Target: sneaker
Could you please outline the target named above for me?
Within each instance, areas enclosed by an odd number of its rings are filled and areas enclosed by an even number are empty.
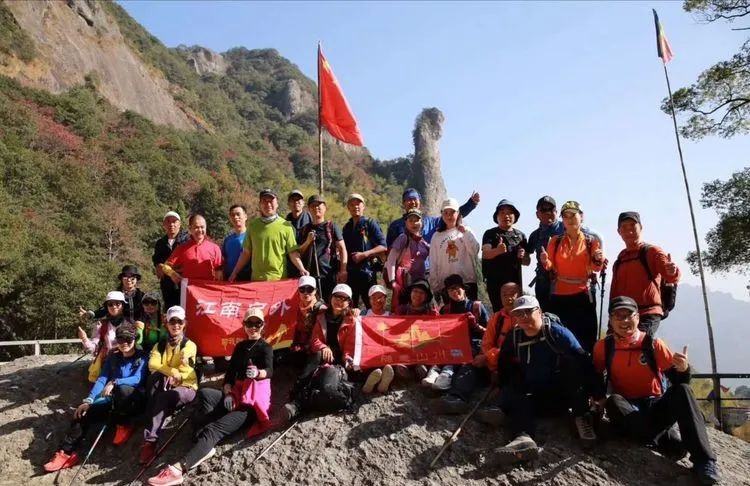
[[[456,415],[465,413],[469,411],[470,405],[464,400],[456,395],[448,394],[434,401],[436,413],[441,414]]]
[[[298,401],[294,401],[285,403],[284,408],[286,412],[287,418],[290,422],[299,416],[301,407]]]
[[[521,433],[510,442],[504,446],[495,450],[499,462],[504,463],[511,463],[535,460],[539,457],[539,448],[533,439],[525,433]]]
[[[139,458],[139,464],[144,465],[148,464],[154,459],[156,451],[156,443],[152,442],[144,441],[141,447]]]
[[[133,434],[135,429],[135,425],[116,425],[115,435],[112,442],[114,446],[119,446],[125,444],[130,438]]]
[[[710,459],[702,463],[698,462],[694,464],[692,470],[702,485],[712,485],[717,484],[720,480],[717,461]]]
[[[685,448],[679,431],[675,424],[670,428],[668,429],[657,438],[654,445],[656,450],[665,457],[676,462],[684,458],[688,452]]]
[[[390,365],[385,365],[382,370],[382,377],[379,384],[377,388],[378,392],[383,393],[387,392],[394,378],[395,374],[393,367]]]
[[[475,414],[476,419],[480,422],[487,425],[498,426],[502,424],[505,418],[505,415],[501,408],[495,405],[491,405],[479,408]]]
[[[362,392],[366,394],[372,393],[375,387],[381,380],[383,374],[382,370],[378,368],[372,371],[368,376],[362,388]]]
[[[432,386],[433,389],[443,391],[449,390],[451,386],[452,378],[453,374],[453,370],[443,370],[438,376]]]
[[[168,465],[163,468],[160,471],[157,475],[148,479],[147,483],[152,486],[170,486],[182,484],[184,480],[182,470],[172,465]]]
[[[193,469],[197,467],[204,462],[208,460],[214,456],[216,452],[216,448],[212,448],[201,458],[193,464],[189,469]]]
[[[414,370],[419,380],[421,380],[425,378],[428,374],[428,368],[424,365],[418,365],[416,366],[415,366]],[[399,365],[402,366],[404,365]]]
[[[47,472],[53,472],[72,467],[78,463],[78,456],[76,452],[69,454],[66,453],[62,450],[58,450],[50,461],[43,465],[43,469]]]
[[[427,374],[421,381],[422,385],[428,387],[432,387],[439,375],[440,374],[437,367],[432,367]]]
[[[597,439],[596,433],[594,429],[592,416],[588,413],[574,418],[575,426],[579,437],[582,442],[584,447],[590,447],[594,445]]]

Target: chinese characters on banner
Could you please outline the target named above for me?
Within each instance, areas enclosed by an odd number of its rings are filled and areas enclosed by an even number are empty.
[[[423,364],[427,365],[440,364],[458,364],[469,363],[472,359],[467,319],[465,315],[447,315],[443,316],[364,317],[357,320],[355,330],[355,348],[352,353],[355,366],[363,369],[381,367],[387,364]]]
[[[298,308],[296,279],[271,282],[247,282],[233,283],[182,279],[181,304],[186,311],[187,326],[186,331],[189,338],[196,343],[201,356],[228,356],[232,354],[235,344],[247,338],[241,322],[249,307],[260,307],[266,316],[263,336],[275,350],[285,348],[291,345],[294,334]]]

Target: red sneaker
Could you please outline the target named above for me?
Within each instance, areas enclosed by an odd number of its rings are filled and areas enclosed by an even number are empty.
[[[78,456],[76,452],[67,455],[63,450],[58,450],[50,461],[42,466],[46,472],[54,472],[62,469],[74,467],[78,462]]]
[[[152,486],[169,486],[178,485],[183,483],[183,475],[181,470],[171,465],[167,465],[155,476],[148,479],[148,484]]]
[[[134,425],[117,425],[112,444],[117,446],[125,444],[130,438],[133,434],[135,429]]]
[[[141,447],[139,458],[139,464],[144,465],[148,464],[152,461],[155,456],[156,450],[156,442],[146,442],[145,440]]]

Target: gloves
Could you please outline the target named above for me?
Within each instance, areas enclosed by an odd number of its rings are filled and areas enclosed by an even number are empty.
[[[254,379],[258,377],[259,373],[259,371],[257,367],[253,365],[249,365],[246,370],[246,378],[249,379]]]
[[[228,395],[225,395],[223,404],[225,409],[230,412],[233,410],[234,406],[234,402],[233,398],[231,394],[226,394]]]

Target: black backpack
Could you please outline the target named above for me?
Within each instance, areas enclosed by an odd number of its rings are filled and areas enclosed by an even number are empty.
[[[676,304],[677,284],[667,284],[662,277],[659,283],[659,288],[661,300],[661,306],[663,310],[662,319],[666,319],[671,311],[673,310]],[[638,259],[646,272],[648,278],[652,283],[656,284],[656,276],[652,273],[647,260],[649,250],[652,246],[644,243],[639,250],[637,259]],[[613,266],[613,275],[616,275],[619,265],[626,262],[632,261],[634,259],[622,260],[618,257]]]
[[[662,394],[666,391],[667,386],[666,377],[660,371],[656,362],[654,343],[652,336],[647,333],[643,338],[641,351],[647,365],[659,382]],[[605,337],[605,361],[606,375],[605,380],[608,385],[611,375],[611,369],[615,351],[615,336],[611,334]]]
[[[322,366],[318,367],[312,377],[308,386],[303,395],[303,407],[312,411],[324,413],[335,413],[344,410],[351,410],[353,403],[354,391],[354,387],[351,383],[347,381],[347,375],[345,369],[339,365],[332,366]]]

